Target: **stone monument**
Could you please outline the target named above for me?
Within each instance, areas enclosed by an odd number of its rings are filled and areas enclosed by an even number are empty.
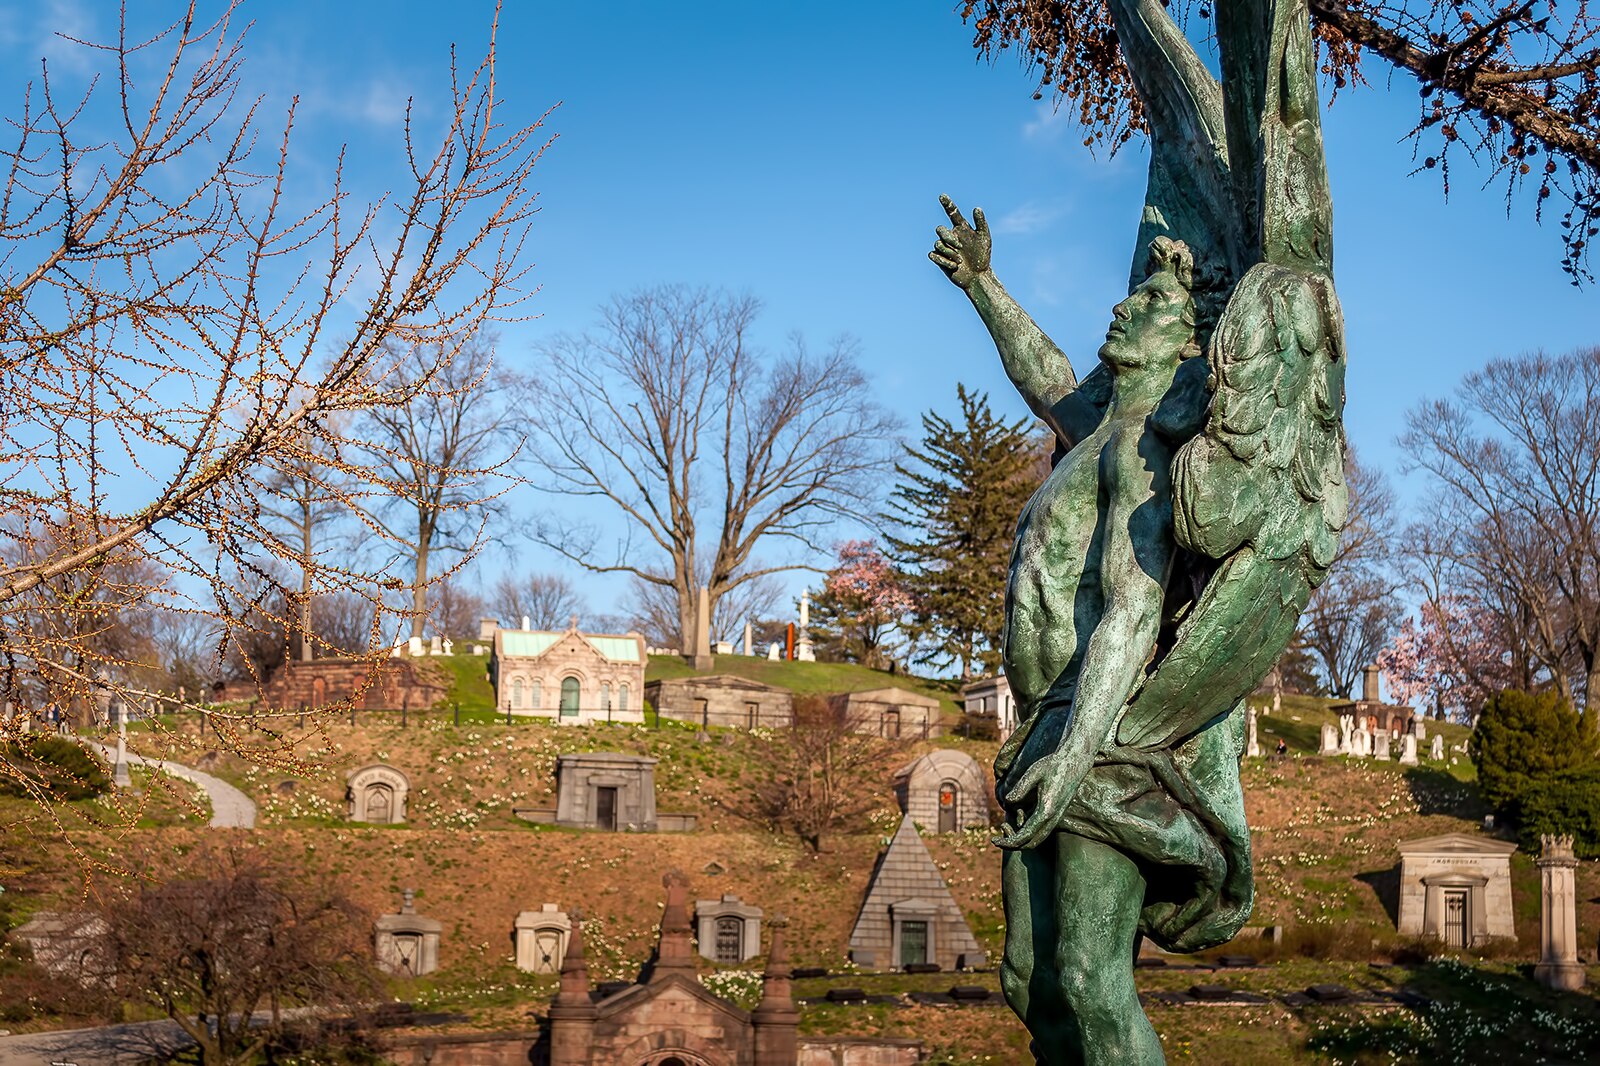
[[[1430,758],[1435,761],[1442,761],[1445,757],[1444,744],[1442,735],[1435,734],[1431,740],[1430,745]]]
[[[724,894],[718,900],[697,900],[694,910],[697,946],[700,955],[715,962],[727,965],[742,963],[760,953],[762,908],[744,902],[735,894]]]
[[[1577,990],[1586,983],[1586,970],[1577,957],[1576,897],[1575,871],[1577,864],[1573,837],[1544,835],[1541,839],[1541,856],[1535,861],[1541,876],[1540,960],[1534,970],[1535,978],[1549,988],[1561,990]]]
[[[414,889],[404,889],[400,913],[381,915],[375,922],[375,948],[378,966],[386,973],[414,977],[426,975],[438,969],[438,954],[442,923],[437,920],[418,915],[414,903]]]
[[[1325,723],[1321,728],[1319,754],[1325,756],[1331,756],[1339,754],[1339,732],[1337,727],[1330,723]]]
[[[1248,707],[1247,712],[1247,727],[1245,756],[1250,757],[1259,757],[1261,753],[1258,740],[1258,734],[1257,713],[1254,707]]]
[[[350,821],[378,824],[400,824],[406,820],[406,807],[409,791],[409,779],[401,770],[385,764],[372,764],[353,771],[348,775],[346,796],[347,814]]]
[[[1401,752],[1398,759],[1399,764],[1405,766],[1415,766],[1419,764],[1417,749],[1417,737],[1411,734],[1407,734],[1401,737]]]
[[[802,590],[799,605],[799,623],[796,633],[795,657],[797,661],[808,662],[815,661],[814,647],[809,628],[810,609],[809,590]]]
[[[1328,573],[1347,516],[1342,419],[1346,362],[1341,315],[1332,280],[1331,211],[1320,129],[1316,61],[1306,0],[1222,0],[1214,24],[1220,82],[1159,0],[1108,0],[1108,13],[1150,136],[1149,179],[1127,299],[1116,306],[1096,367],[1080,380],[1067,357],[1010,296],[991,269],[991,234],[980,211],[970,224],[950,199],[931,258],[968,297],[994,339],[1009,377],[1056,438],[1058,461],[1021,516],[1007,591],[1003,667],[1017,701],[1020,723],[996,759],[997,792],[1007,816],[1001,836],[1007,941],[1000,980],[1009,1003],[1031,1030],[1033,1055],[1043,1062],[1147,1063],[1163,1061],[1160,1041],[1141,1010],[1132,976],[1135,943],[1142,934],[1164,950],[1191,952],[1228,941],[1251,914],[1253,882],[1238,763],[1245,744],[1245,701],[1281,655],[1313,590]]]

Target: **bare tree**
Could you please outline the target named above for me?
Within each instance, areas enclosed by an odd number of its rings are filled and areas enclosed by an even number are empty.
[[[629,609],[619,624],[627,630],[643,634],[650,644],[687,649],[687,642],[681,629],[682,621],[675,589],[633,576],[630,580]],[[766,572],[735,586],[722,596],[713,607],[711,631],[716,639],[736,640],[742,638],[743,624],[771,616],[785,600],[783,583],[776,573]],[[701,555],[700,564],[703,574],[710,560]]]
[[[1453,400],[1429,401],[1410,413],[1401,442],[1413,466],[1430,477],[1427,530],[1416,538],[1415,554],[1441,593],[1461,594],[1501,615],[1508,640],[1523,643],[1530,657],[1522,667],[1556,689],[1563,699],[1582,703],[1591,728],[1600,728],[1590,698],[1600,690],[1600,405],[1600,347],[1556,357],[1540,353],[1496,360],[1466,377]],[[1506,650],[1515,666],[1516,648]]]
[[[723,804],[739,816],[781,832],[795,833],[814,850],[822,850],[830,833],[859,831],[867,813],[882,801],[876,782],[881,781],[890,758],[904,748],[904,742],[882,738],[860,728],[857,720],[832,708],[823,697],[796,697],[793,727],[757,737],[758,752],[751,764],[756,769],[741,782],[738,792],[725,799]]]
[[[394,368],[403,380],[430,376],[435,387],[417,392],[408,404],[374,409],[368,413],[367,457],[380,480],[394,493],[387,502],[368,512],[391,539],[403,545],[410,563],[411,637],[422,638],[427,617],[429,583],[452,572],[475,551],[489,519],[499,511],[502,490],[492,484],[505,479],[517,451],[512,432],[512,409],[505,401],[515,384],[514,375],[494,367],[492,338],[479,334],[465,340],[447,362],[437,344],[412,345],[394,356]],[[453,562],[439,569],[436,556],[453,555]]]
[[[1409,134],[1424,169],[1435,169],[1448,195],[1451,162],[1463,153],[1506,183],[1508,207],[1516,192],[1531,189],[1536,219],[1559,203],[1562,210],[1563,267],[1575,280],[1590,277],[1583,264],[1600,227],[1600,24],[1586,2],[1508,3],[1495,0],[1309,0],[1322,68],[1336,92],[1365,82],[1375,60],[1412,75],[1422,87],[1419,114]],[[1144,127],[1143,108],[1118,47],[1113,4],[1099,0],[961,0],[960,15],[973,23],[976,47],[991,58],[1014,45],[1041,72],[1035,99],[1052,90],[1065,102],[1094,139],[1118,148]],[[1207,37],[1214,5],[1207,0],[1178,0],[1172,14]],[[1131,5],[1138,17],[1165,17],[1152,5]]]
[[[459,638],[476,635],[486,607],[483,597],[469,587],[461,571],[453,571],[434,582],[430,596],[429,615],[438,634]]]
[[[109,953],[119,989],[173,1020],[198,1047],[203,1066],[232,1066],[255,1061],[261,1052],[284,1039],[283,1007],[358,1007],[371,1000],[381,987],[369,940],[370,916],[322,879],[271,865],[259,855],[204,845],[184,857],[177,872],[167,869],[109,901],[99,912],[108,927]]]
[[[838,516],[870,514],[897,422],[875,402],[848,340],[814,356],[796,336],[782,356],[763,356],[749,336],[759,306],[753,298],[665,286],[617,298],[603,310],[601,327],[590,335],[560,338],[547,348],[538,404],[530,404],[532,428],[541,443],[531,451],[545,491],[604,500],[624,531],[607,538],[594,528],[556,518],[538,524],[535,538],[591,571],[624,573],[669,592],[675,601],[678,636],[695,633],[698,583],[707,588],[713,613],[725,594],[762,576],[804,565],[755,565],[757,547],[785,541],[816,553],[820,532]],[[647,553],[631,543],[634,534],[646,539]]]
[[[567,577],[557,574],[529,574],[521,577],[505,572],[496,582],[493,593],[493,609],[503,625],[517,626],[525,616],[536,630],[563,630],[574,616],[582,618],[586,611],[585,602]]]
[[[407,123],[400,189],[376,203],[364,204],[345,187],[338,167],[326,195],[313,197],[289,163],[304,154],[293,136],[292,106],[277,137],[258,129],[259,105],[240,95],[242,46],[231,3],[209,23],[190,5],[168,26],[142,30],[143,7],[128,4],[109,45],[82,44],[82,55],[109,76],[71,92],[45,68],[11,117],[0,159],[0,366],[0,697],[25,707],[81,704],[102,669],[135,705],[154,697],[126,670],[130,658],[96,642],[111,616],[175,612],[205,615],[216,626],[220,660],[256,661],[228,650],[292,628],[292,603],[268,569],[282,537],[261,505],[269,480],[319,438],[339,457],[357,450],[361,440],[337,440],[341,415],[407,408],[442,389],[459,352],[488,323],[513,315],[524,296],[522,249],[533,209],[532,170],[544,147],[538,121],[508,121],[494,93],[494,44],[477,67],[451,68],[432,147]],[[317,559],[314,587],[381,600],[386,577],[372,568]],[[195,704],[234,748],[240,711]],[[366,503],[377,490],[406,492],[352,469],[351,505]],[[148,578],[124,582],[109,577],[109,563],[153,567]],[[387,352],[426,352],[402,376]],[[140,743],[175,743],[157,724]],[[282,756],[256,742],[249,758]]]
[[[294,606],[297,617],[293,635],[300,660],[308,661],[315,657],[314,604],[318,571],[327,568],[320,558],[329,550],[333,529],[340,517],[349,515],[350,479],[342,474],[336,453],[330,454],[327,449],[336,448],[339,435],[311,426],[297,438],[298,448],[288,449],[269,466],[265,486],[270,492],[261,499],[262,513],[270,519],[269,528],[282,531],[282,553],[299,571],[300,583]]]
[[[1361,464],[1352,448],[1347,453],[1345,476],[1349,494],[1349,519],[1330,573],[1313,595],[1301,619],[1295,643],[1314,657],[1331,693],[1349,698],[1363,667],[1374,662],[1404,614],[1395,594],[1400,583],[1393,568],[1396,531],[1394,492],[1381,470]]]

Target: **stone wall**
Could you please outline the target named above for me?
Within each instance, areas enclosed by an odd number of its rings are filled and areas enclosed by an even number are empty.
[[[428,709],[447,695],[450,684],[437,667],[404,659],[366,659],[334,658],[287,662],[271,675],[263,687],[248,681],[230,681],[215,693],[220,701],[260,698],[268,706],[287,709],[324,707],[358,698],[357,708],[367,710],[410,708],[418,711]]]

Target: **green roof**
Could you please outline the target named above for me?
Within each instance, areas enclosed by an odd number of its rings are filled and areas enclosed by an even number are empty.
[[[630,637],[602,636],[584,636],[586,640],[607,658],[616,661],[639,662],[641,658],[638,639]]]
[[[515,630],[501,630],[502,653],[507,656],[537,656],[542,654],[557,642],[563,633]]]

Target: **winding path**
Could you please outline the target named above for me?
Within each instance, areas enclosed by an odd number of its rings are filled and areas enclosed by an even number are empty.
[[[127,762],[158,769],[176,778],[188,781],[200,787],[207,793],[213,812],[209,826],[215,828],[254,828],[257,815],[257,805],[244,793],[230,784],[212,775],[169,761],[145,758],[129,752],[126,756]],[[93,745],[100,750],[109,762],[115,762],[116,747],[97,743]]]

